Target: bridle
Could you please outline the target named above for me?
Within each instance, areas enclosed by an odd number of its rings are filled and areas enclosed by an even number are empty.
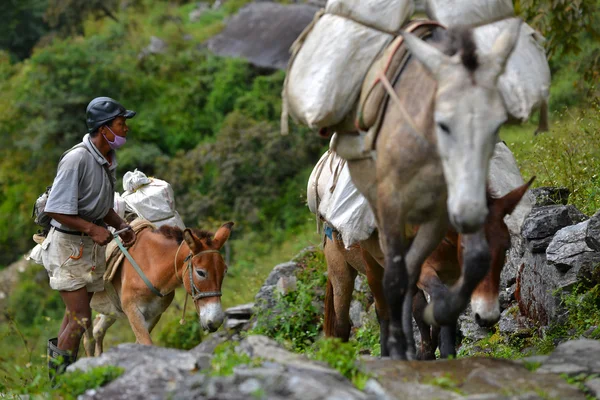
[[[203,255],[213,253],[221,254],[218,250],[208,250],[202,251],[194,255],[190,250],[189,255],[185,258],[183,262],[187,264],[180,278],[178,274],[177,261],[177,257],[180,249],[184,242],[182,241],[176,253],[174,261],[175,276],[180,283],[185,286],[184,284],[183,277],[186,271],[190,272],[189,273],[189,277],[191,293],[190,294],[193,300],[196,301],[203,298],[214,297],[218,297],[222,296],[221,291],[212,291],[204,292],[197,287],[193,279],[192,264],[192,260],[197,257]]]

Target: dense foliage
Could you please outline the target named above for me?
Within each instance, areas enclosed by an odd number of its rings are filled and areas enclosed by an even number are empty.
[[[58,158],[64,150],[79,141],[85,132],[85,106],[94,96],[107,95],[138,111],[138,116],[130,122],[132,130],[127,146],[120,152],[119,176],[135,168],[170,181],[176,189],[180,212],[188,225],[195,226],[211,221],[236,220],[238,229],[245,225],[259,230],[279,217],[277,207],[290,200],[292,209],[303,209],[300,186],[291,197],[280,196],[283,188],[304,168],[314,162],[323,143],[311,135],[295,133],[285,137],[278,136],[274,121],[278,120],[283,73],[258,70],[242,60],[221,59],[198,47],[198,42],[220,30],[227,10],[208,10],[198,21],[190,22],[187,17],[190,7],[142,1],[118,12],[119,24],[108,18],[98,21],[92,18],[83,24],[85,34],[54,38],[48,45],[37,48],[29,59],[15,65],[8,56],[0,57],[0,133],[5,141],[0,151],[0,209],[4,217],[0,222],[0,265],[7,264],[32,246],[29,239],[36,229],[29,217],[32,202],[53,177]],[[147,48],[151,35],[159,36],[167,46],[163,53],[150,53]],[[295,224],[294,217],[287,218],[278,225]],[[140,21],[140,13],[148,17]]]

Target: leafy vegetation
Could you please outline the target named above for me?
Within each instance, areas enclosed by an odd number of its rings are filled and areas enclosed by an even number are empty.
[[[360,362],[357,358],[359,354],[356,347],[351,343],[344,343],[337,339],[328,339],[324,338],[319,340],[314,344],[309,353],[309,357],[315,360],[325,362],[332,368],[338,370],[341,374],[347,378],[358,388],[362,390],[370,377],[369,375],[361,371],[360,366]]]
[[[281,343],[289,349],[299,352],[304,352],[313,344],[321,333],[323,313],[318,304],[324,300],[324,288],[326,283],[325,266],[323,252],[310,252],[304,259],[300,261],[302,270],[297,274],[297,289],[279,297],[274,306],[263,313],[257,315],[256,323],[253,333],[269,336]]]
[[[127,146],[119,151],[119,175],[136,168],[170,182],[175,190],[178,208],[187,225],[213,229],[229,219],[236,222],[231,244],[231,266],[222,291],[224,307],[251,301],[271,268],[310,244],[319,245],[312,218],[304,205],[307,176],[326,144],[305,129],[295,126],[291,135],[280,137],[277,125],[281,108],[280,94],[285,73],[256,69],[244,61],[215,57],[200,44],[224,28],[224,21],[249,0],[228,0],[221,8],[208,10],[194,22],[187,17],[197,3],[184,0],[164,2],[149,0],[118,1],[56,0],[9,0],[0,3],[0,12],[10,22],[0,28],[0,130],[0,214],[0,266],[7,265],[33,246],[29,238],[36,229],[29,216],[34,198],[51,182],[60,153],[80,140],[85,131],[84,110],[90,99],[105,94],[138,111]],[[572,191],[570,202],[589,215],[600,209],[600,129],[598,23],[598,0],[566,1],[516,0],[516,11],[547,37],[553,80],[551,91],[552,131],[533,137],[533,123],[505,128],[501,135],[515,154],[525,178],[537,174],[536,186],[566,186]],[[379,327],[373,313],[364,326],[356,330],[350,344],[319,339],[322,313],[313,300],[323,297],[325,284],[323,255],[318,251],[302,262],[304,268],[298,275],[298,290],[281,297],[271,314],[258,317],[256,331],[273,337],[291,349],[328,363],[361,387],[367,378],[353,362],[357,354],[379,355]],[[1,393],[38,394],[48,389],[45,353],[46,339],[55,335],[62,318],[62,300],[32,273],[27,271],[9,298],[7,311],[0,327],[0,355]],[[521,357],[524,349],[547,354],[558,342],[584,334],[600,340],[598,286],[580,286],[562,300],[570,311],[568,320],[526,339],[504,338],[497,331],[478,344],[481,354],[510,358]],[[180,289],[173,305],[164,315],[153,334],[158,345],[188,349],[202,341],[195,311],[188,309],[186,325],[178,325],[184,295]],[[234,344],[218,348],[213,367],[217,374],[230,374],[234,366],[255,362],[235,352]],[[107,369],[78,379],[56,397],[75,398],[83,386],[100,385],[118,373]],[[107,347],[134,339],[126,321],[118,321],[107,337]],[[163,52],[150,52],[147,47],[153,36],[167,44]],[[432,383],[452,389],[457,386],[446,376]]]
[[[242,365],[258,366],[263,362],[258,358],[252,358],[245,353],[236,350],[236,346],[238,346],[239,342],[228,341],[220,344],[216,347],[211,360],[211,369],[210,374],[214,376],[227,376],[232,375],[235,367]]]

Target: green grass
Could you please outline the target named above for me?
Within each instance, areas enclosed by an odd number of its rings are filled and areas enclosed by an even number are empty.
[[[501,137],[513,152],[521,170],[522,176],[526,179],[534,175],[538,176],[533,187],[548,186],[558,186],[567,187],[571,192],[569,203],[575,205],[579,210],[588,215],[594,214],[600,207],[600,107],[599,103],[593,103],[587,108],[568,108],[552,114],[551,119],[551,131],[534,136],[535,124],[504,127],[501,132]]]
[[[229,270],[223,284],[222,304],[225,308],[254,301],[254,297],[264,282],[270,272],[277,264],[289,261],[303,249],[309,246],[320,246],[320,238],[317,234],[314,219],[307,209],[307,223],[287,233],[288,238],[279,247],[263,246],[270,241],[270,237],[250,237],[232,241],[232,248],[236,255],[234,263],[229,266]]]

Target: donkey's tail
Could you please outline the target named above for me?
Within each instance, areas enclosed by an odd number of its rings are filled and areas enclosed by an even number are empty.
[[[335,324],[336,318],[335,314],[334,301],[333,287],[330,279],[328,276],[324,303],[324,325],[323,329],[326,337],[335,337]]]

